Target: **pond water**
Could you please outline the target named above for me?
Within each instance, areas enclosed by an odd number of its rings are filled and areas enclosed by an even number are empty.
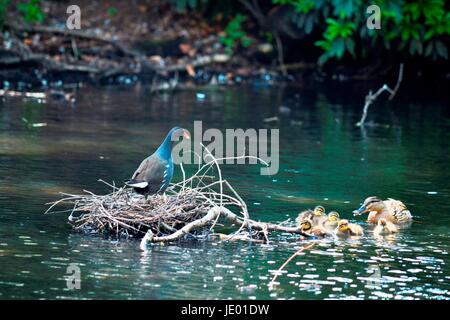
[[[405,88],[391,104],[384,97],[371,107],[369,118],[383,125],[371,126],[363,130],[354,126],[359,119],[363,98],[369,88],[306,88],[256,84],[238,88],[205,88],[151,96],[147,86],[86,88],[78,90],[76,105],[54,101],[44,102],[9,98],[0,103],[0,298],[67,299],[343,299],[450,299],[450,153],[450,115],[447,98],[435,94],[421,95]],[[81,193],[84,188],[99,193],[110,191],[98,179],[120,182],[129,177],[141,160],[154,150],[171,127],[177,125],[192,129],[194,120],[202,120],[204,128],[280,128],[280,169],[276,176],[260,176],[258,166],[224,166],[223,173],[246,201],[253,219],[278,222],[294,219],[299,211],[321,204],[328,210],[338,210],[343,217],[362,224],[368,230],[363,238],[349,241],[327,240],[317,241],[314,247],[293,260],[278,279],[280,283],[273,291],[267,286],[275,271],[294,251],[310,241],[296,242],[296,236],[284,234],[272,235],[273,242],[267,245],[217,242],[172,244],[151,246],[146,252],[139,251],[139,241],[116,241],[75,233],[67,223],[67,214],[44,215],[45,203],[59,198],[58,192]],[[393,238],[375,239],[361,217],[354,218],[351,213],[369,195],[402,199],[415,216],[413,225]],[[67,265],[77,263],[81,271],[81,290],[70,290],[66,288]],[[280,115],[280,123],[267,123],[264,119],[278,115],[280,105],[291,107],[291,115]],[[175,182],[181,179],[180,169],[176,169]],[[33,128],[29,123],[46,123]]]

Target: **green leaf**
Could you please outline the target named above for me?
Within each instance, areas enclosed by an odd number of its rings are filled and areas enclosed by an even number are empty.
[[[448,59],[448,51],[446,45],[442,42],[438,40],[435,43],[436,47],[436,51],[438,55],[446,59]]]
[[[419,53],[417,54],[421,55],[423,51],[423,47],[421,42],[415,39],[414,39],[410,41],[410,46],[409,51],[411,55],[414,55],[415,53]]]
[[[425,56],[430,56],[432,54],[433,50],[433,44],[431,41],[427,46],[425,50]]]
[[[326,53],[322,54],[318,59],[318,64],[320,65],[324,65],[329,59],[330,58],[328,54]]]
[[[338,38],[333,42],[332,51],[339,59],[342,58],[343,55],[345,51],[345,46],[344,41],[342,38]]]
[[[354,49],[355,45],[354,41],[351,39],[346,39],[345,42],[347,50],[348,50],[353,57],[355,57],[355,53]]]
[[[250,46],[252,41],[250,41],[252,40],[246,37],[245,37],[241,39],[241,43],[244,48],[246,48]]]
[[[331,50],[332,44],[330,41],[323,40],[319,40],[314,43],[315,45],[316,46],[321,48],[325,51],[327,51]]]
[[[113,16],[117,15],[118,11],[118,9],[114,7],[110,7],[107,9],[107,13],[109,16]]]
[[[195,9],[197,6],[197,0],[188,0],[188,4],[191,9]]]
[[[425,33],[424,40],[426,40],[426,41],[430,39],[434,36],[434,30],[429,30]]]
[[[29,2],[25,3],[19,3],[17,6],[18,10],[22,13],[23,20],[28,23],[42,23],[45,17],[43,12],[39,6],[40,4],[40,0],[30,0]]]
[[[310,16],[306,19],[305,24],[305,32],[306,34],[310,34],[312,32],[314,25],[314,20],[312,16]]]

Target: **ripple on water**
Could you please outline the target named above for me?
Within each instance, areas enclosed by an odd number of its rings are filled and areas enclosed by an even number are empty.
[[[333,280],[340,283],[352,283],[353,281],[352,279],[348,278],[334,276],[332,277],[327,277],[327,281],[328,280],[334,281]]]

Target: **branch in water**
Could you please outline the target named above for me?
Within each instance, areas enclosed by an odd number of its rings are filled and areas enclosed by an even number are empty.
[[[140,248],[145,248],[147,243],[166,242],[172,242],[181,239],[186,235],[197,229],[199,229],[207,225],[215,220],[220,216],[237,225],[244,225],[244,221],[235,214],[225,207],[216,206],[210,209],[206,215],[199,219],[193,221],[187,224],[182,228],[171,234],[166,236],[155,236],[150,229],[141,241]],[[305,235],[299,228],[283,226],[278,224],[259,222],[249,219],[246,223],[252,229],[265,232],[274,231]],[[233,240],[234,237],[241,237],[237,234],[228,235],[227,241]],[[245,238],[249,240],[249,237]]]
[[[297,251],[287,259],[275,273],[274,277],[272,279],[269,284],[269,288],[272,289],[274,288],[276,279],[280,275],[281,271],[285,268],[287,264],[291,261],[298,255],[302,252],[308,249],[311,249],[315,244],[316,243],[311,243],[311,244],[304,246]]]
[[[360,127],[364,126],[368,111],[369,106],[375,101],[382,92],[387,91],[390,93],[389,100],[392,100],[395,96],[398,90],[403,79],[403,71],[404,67],[403,62],[400,66],[398,79],[394,89],[392,89],[388,86],[385,83],[374,95],[371,90],[369,92],[365,99],[365,103],[360,121],[355,125]]]

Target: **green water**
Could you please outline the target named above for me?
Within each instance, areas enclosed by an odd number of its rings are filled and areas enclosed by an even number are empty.
[[[387,126],[368,127],[365,131],[355,127],[367,88],[314,88],[249,86],[241,88],[223,88],[194,90],[151,96],[146,86],[140,85],[131,88],[111,87],[80,89],[76,106],[54,101],[43,103],[18,99],[0,101],[0,298],[67,299],[171,299],[175,298],[212,299],[449,299],[450,199],[450,115],[447,98],[432,94],[420,96],[406,89],[388,106],[383,98],[371,108],[369,118]],[[192,129],[194,120],[203,120],[204,128],[280,128],[280,170],[276,176],[260,176],[258,166],[224,166],[223,173],[246,201],[253,219],[279,222],[294,218],[299,211],[321,204],[328,210],[338,210],[344,217],[363,224],[368,229],[363,239],[348,241],[324,240],[316,243],[314,248],[292,261],[278,280],[281,284],[272,292],[267,286],[275,270],[301,245],[293,235],[272,234],[272,243],[265,245],[242,243],[186,243],[152,247],[142,253],[137,241],[114,241],[76,233],[68,226],[66,214],[44,215],[45,203],[59,198],[58,191],[78,193],[84,188],[100,193],[109,191],[97,179],[120,182],[129,177],[140,161],[154,150],[171,127],[177,125]],[[354,219],[350,213],[369,195],[402,199],[415,216],[413,226],[390,239],[375,239],[361,217]],[[81,289],[69,290],[66,286],[66,268],[71,263],[79,264],[81,272]],[[266,123],[263,119],[277,115],[280,104],[293,108],[290,116],[281,116],[281,123]],[[29,128],[21,118],[31,123],[47,123],[45,127]],[[205,100],[196,100],[198,90],[206,94]],[[180,170],[176,169],[175,181],[181,178]]]

